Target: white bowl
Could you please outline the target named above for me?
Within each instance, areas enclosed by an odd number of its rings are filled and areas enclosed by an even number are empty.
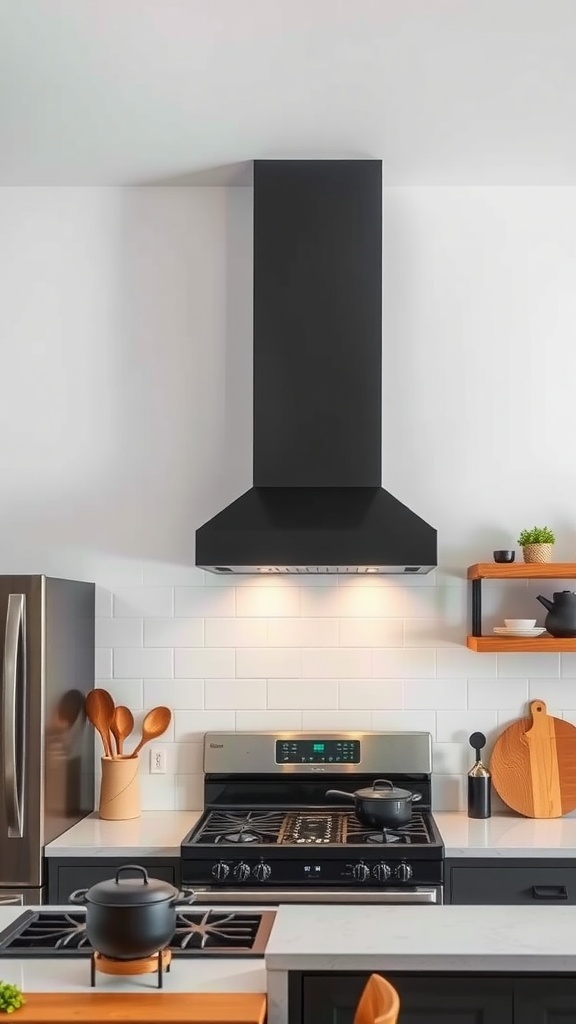
[[[536,625],[536,619],[504,619],[505,625],[508,629],[523,630],[533,629]]]

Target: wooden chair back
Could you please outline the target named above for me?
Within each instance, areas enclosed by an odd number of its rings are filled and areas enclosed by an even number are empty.
[[[354,1024],[397,1024],[400,1008],[399,996],[394,987],[385,979],[379,975],[372,974],[366,984],[357,1007],[354,1019]]]

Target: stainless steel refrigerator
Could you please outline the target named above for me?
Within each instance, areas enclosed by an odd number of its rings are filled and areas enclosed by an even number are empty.
[[[94,685],[94,584],[39,576],[0,576],[0,904],[44,902],[44,846],[93,809],[94,781],[94,734],[84,715],[84,696]]]

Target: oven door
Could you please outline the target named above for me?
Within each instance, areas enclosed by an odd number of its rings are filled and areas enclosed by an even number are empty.
[[[194,887],[196,904],[228,904],[277,905],[290,903],[311,904],[424,904],[435,905],[442,903],[442,886],[421,886],[412,888],[378,890],[362,889],[300,889],[296,888],[274,889],[245,889],[237,890]]]

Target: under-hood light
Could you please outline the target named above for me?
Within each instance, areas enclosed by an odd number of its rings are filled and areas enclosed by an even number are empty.
[[[423,566],[405,566],[400,568],[396,566],[303,566],[258,566],[247,565],[243,566],[224,566],[210,567],[212,572],[224,574],[294,574],[305,575],[334,574],[347,575],[380,574],[397,575],[402,574],[411,575],[428,573],[433,567],[429,565]]]

